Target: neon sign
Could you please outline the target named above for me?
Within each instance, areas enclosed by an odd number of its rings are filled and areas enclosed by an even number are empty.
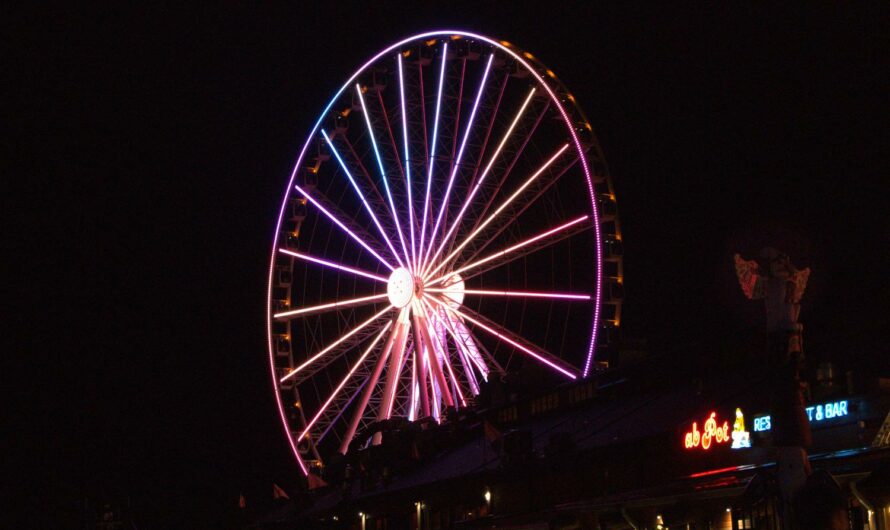
[[[751,448],[750,433],[745,430],[744,415],[740,408],[737,408],[735,412],[736,419],[733,425],[733,430],[731,434],[732,442],[731,448],[734,449]]]
[[[835,402],[831,402],[807,407],[805,410],[810,423],[817,423],[836,418],[849,416],[849,407],[847,399]],[[771,417],[768,415],[756,417],[754,420],[754,432],[762,432],[771,430]]]
[[[730,440],[729,427],[728,421],[724,421],[719,427],[716,417],[716,412],[712,412],[709,417],[705,420],[702,431],[698,430],[697,422],[693,422],[691,431],[685,432],[684,445],[687,450],[698,448],[708,451],[713,444],[725,444]]]

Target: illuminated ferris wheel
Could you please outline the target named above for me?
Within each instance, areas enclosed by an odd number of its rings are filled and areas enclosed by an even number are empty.
[[[545,385],[589,376],[600,331],[619,323],[622,273],[620,231],[615,214],[615,199],[602,155],[585,117],[552,71],[510,43],[460,31],[439,31],[414,36],[386,48],[358,69],[330,100],[307,138],[287,186],[274,237],[268,292],[269,353],[278,407],[294,453],[304,473],[331,451],[347,452],[352,444],[381,443],[381,433],[368,433],[368,426],[393,418],[443,422],[451,411],[473,406],[489,381],[513,372]]]

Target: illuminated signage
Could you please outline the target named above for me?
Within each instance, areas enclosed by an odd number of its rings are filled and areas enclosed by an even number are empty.
[[[731,448],[734,449],[751,448],[750,433],[745,429],[744,416],[740,408],[737,408],[735,412],[736,418],[733,426],[733,430],[731,434],[732,442]]]
[[[807,407],[805,410],[808,418],[811,423],[816,423],[840,417],[845,417],[849,415],[849,408],[847,399],[835,402],[831,402]],[[754,432],[762,432],[771,430],[771,417],[767,415],[754,418]]]
[[[716,412],[712,412],[709,417],[705,420],[702,430],[699,432],[697,422],[693,422],[691,430],[685,433],[684,441],[684,445],[687,450],[699,448],[708,451],[713,444],[726,444],[730,439],[729,426],[728,421],[725,421],[719,426],[716,417]]]

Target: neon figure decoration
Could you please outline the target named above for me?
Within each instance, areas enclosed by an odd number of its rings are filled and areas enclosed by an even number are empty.
[[[751,448],[750,434],[745,427],[744,415],[740,408],[736,408],[735,415],[735,420],[733,426],[733,430],[731,434],[732,442],[731,448],[734,449]]]
[[[609,174],[591,127],[572,96],[551,71],[512,44],[468,32],[447,30],[415,35],[389,46],[361,66],[336,92],[310,131],[287,185],[275,231],[269,273],[267,318],[269,359],[280,418],[302,472],[321,467],[325,450],[342,452],[383,442],[379,422],[392,419],[443,422],[451,411],[471,407],[490,378],[524,366],[548,374],[553,381],[581,379],[591,374],[604,302],[621,307],[612,287],[604,300],[604,273],[612,284],[621,284],[620,235]],[[610,242],[609,263],[617,265],[604,272],[603,240]],[[601,216],[599,204],[608,209],[608,218]],[[617,326],[618,314],[606,318]]]

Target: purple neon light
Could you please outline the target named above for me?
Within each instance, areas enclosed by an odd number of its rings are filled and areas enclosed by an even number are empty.
[[[471,112],[461,143],[455,163],[449,179],[439,212],[433,229],[430,234],[430,238],[429,247],[426,256],[423,261],[426,263],[430,256],[443,214],[447,206],[449,197],[457,172],[459,171],[462,158],[473,124],[478,107],[483,93],[494,55],[492,52],[488,59]]]
[[[430,146],[429,163],[427,183],[424,204],[423,216],[421,222],[421,230],[420,245],[421,253],[423,253],[424,245],[430,198],[432,177],[434,166],[435,149],[437,141],[438,128],[444,79],[444,72],[447,60],[447,42],[444,42],[442,52],[442,58],[437,95],[433,134]]]
[[[533,87],[524,101],[512,122],[505,133],[501,141],[495,150],[471,192],[464,202],[459,212],[455,218],[451,226],[442,239],[439,246],[434,254],[426,262],[430,264],[434,263],[436,258],[440,255],[452,234],[459,226],[465,212],[471,203],[494,164],[500,152],[509,138],[535,93],[536,89]],[[428,267],[424,272],[424,277],[428,272]]]
[[[426,278],[440,270],[455,256],[492,221],[548,168],[556,161],[569,146],[569,144],[565,144],[533,174],[470,234],[466,237],[462,243],[458,246],[434,268],[425,275]],[[442,250],[443,246],[440,246],[438,253]]]
[[[332,97],[319,116],[308,137],[312,138],[334,104],[359,75],[380,58],[409,42],[434,37],[448,37],[456,35],[484,42],[510,56],[524,67],[546,91],[551,100],[559,111],[578,153],[587,184],[594,221],[595,247],[597,266],[595,288],[595,300],[591,336],[583,377],[587,377],[597,336],[600,310],[602,279],[602,259],[601,238],[592,177],[582,146],[565,109],[548,84],[522,56],[495,40],[478,34],[459,30],[449,30],[445,29],[416,34],[393,44],[372,57],[359,68]],[[276,362],[271,330],[272,322],[272,292],[275,269],[274,249],[278,247],[278,239],[288,203],[287,198],[294,182],[296,175],[311,142],[307,140],[302,147],[287,185],[285,197],[281,205],[273,239],[273,254],[269,266],[267,294],[267,349],[269,356],[269,365],[273,380],[276,401],[279,411],[279,415],[293,453],[303,473],[307,474],[308,470],[300,455],[294,439],[290,434],[276,375]]]
[[[550,367],[572,379],[577,379],[576,375],[563,368],[549,360],[540,354],[511,339],[504,334],[469,316],[455,308],[450,307],[447,303],[441,301],[434,297],[426,296],[435,302],[446,308],[446,310],[455,313],[465,319],[478,326],[491,334],[496,338],[502,340],[526,353]]]
[[[327,134],[323,128],[321,133],[327,144],[342,168],[356,193],[367,211],[371,217],[380,234],[398,262],[400,266],[405,266],[389,238],[386,234],[377,217],[371,208],[340,155]]]
[[[323,213],[333,222],[343,230],[351,237],[381,262],[385,266],[391,271],[396,269],[391,265],[365,242],[347,227],[338,219],[326,209],[315,199],[299,186],[295,184],[294,187],[297,191]]]
[[[417,259],[415,245],[415,236],[411,176],[408,140],[407,117],[407,110],[405,102],[402,61],[402,56],[400,52],[397,56],[400,98],[401,106],[401,115],[403,127],[403,138],[405,158],[404,164],[406,180],[407,195],[409,215],[409,228],[410,234],[412,271],[417,269]]]
[[[384,185],[384,187],[397,231],[403,250],[406,262],[408,259],[408,252],[399,220],[397,210],[395,206],[389,186],[382,160],[370,120],[370,116],[367,110],[362,91],[360,86],[356,83],[356,88],[366,125]]]
[[[326,260],[305,254],[282,248],[278,248],[279,252],[307,261],[315,263],[335,269],[340,270],[375,280],[384,283],[388,282],[388,279],[381,276]]]

